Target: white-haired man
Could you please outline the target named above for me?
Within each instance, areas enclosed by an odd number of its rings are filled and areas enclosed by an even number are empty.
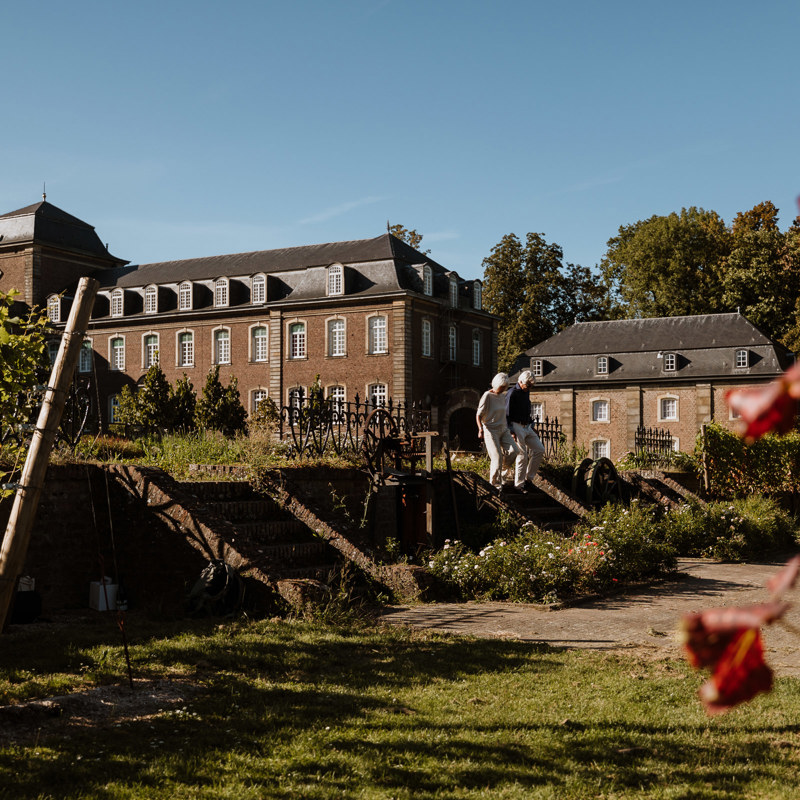
[[[520,451],[515,463],[515,478],[514,483],[517,490],[528,492],[535,491],[532,479],[539,469],[544,456],[544,449],[538,436],[532,428],[530,390],[535,383],[531,371],[525,370],[520,375],[517,382],[506,394],[506,415],[508,428]]]
[[[480,400],[476,415],[478,430],[478,437],[484,440],[490,460],[490,471],[489,478],[491,485],[498,489],[502,489],[502,472],[506,462],[514,461],[519,455],[520,451],[509,430],[506,419],[506,403],[504,395],[509,381],[508,374],[499,373],[493,378],[491,388],[484,393]]]

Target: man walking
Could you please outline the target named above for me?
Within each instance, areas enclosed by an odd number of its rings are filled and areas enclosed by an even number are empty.
[[[509,430],[506,419],[506,403],[503,395],[508,385],[508,374],[499,373],[492,379],[492,387],[484,393],[480,400],[476,415],[479,439],[483,438],[490,460],[489,482],[497,489],[502,489],[502,473],[505,460],[515,460],[519,455],[520,451]]]
[[[517,382],[508,392],[506,398],[506,415],[508,427],[520,450],[515,463],[515,486],[517,490],[528,492],[535,491],[532,479],[539,469],[544,456],[544,449],[539,438],[532,428],[530,390],[535,383],[531,371],[525,370],[520,375]]]

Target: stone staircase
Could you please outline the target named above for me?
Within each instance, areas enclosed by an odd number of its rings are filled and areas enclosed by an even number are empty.
[[[271,498],[257,495],[246,480],[201,480],[178,483],[181,490],[196,499],[198,509],[210,517],[227,521],[233,528],[230,545],[252,564],[257,565],[273,582],[284,579],[311,578],[325,582],[338,564],[338,553],[323,539],[316,536],[307,525],[297,519]]]
[[[488,505],[498,510],[502,509],[513,514],[519,522],[532,522],[541,529],[564,532],[571,531],[578,520],[588,512],[588,507],[569,495],[547,479],[537,475],[534,480],[535,492],[521,494],[499,493],[487,481],[472,472],[454,472],[455,482],[476,498],[479,505]]]

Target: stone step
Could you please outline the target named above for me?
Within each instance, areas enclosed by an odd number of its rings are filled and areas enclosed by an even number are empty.
[[[178,484],[183,491],[205,502],[246,499],[254,497],[254,492],[249,482],[240,480],[222,481],[183,481]]]
[[[232,521],[237,533],[254,542],[261,542],[287,540],[295,540],[299,538],[307,539],[310,534],[306,525],[297,520],[291,519],[283,520],[269,520],[252,522]]]
[[[203,499],[204,504],[217,515],[236,525],[239,521],[262,520],[273,520],[285,517],[284,511],[272,499],[214,500],[210,501]]]

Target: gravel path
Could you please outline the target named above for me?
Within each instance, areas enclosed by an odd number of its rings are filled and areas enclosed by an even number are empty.
[[[727,564],[695,559],[679,559],[679,574],[673,579],[613,597],[595,600],[558,610],[550,610],[541,606],[511,603],[443,603],[388,607],[382,617],[382,622],[483,638],[502,638],[543,643],[558,647],[604,650],[633,650],[652,657],[681,656],[678,627],[681,614],[713,607],[755,604],[767,600],[765,581],[785,563],[785,559],[755,564]],[[800,675],[800,635],[777,623],[764,631],[767,659],[777,675]],[[786,620],[800,630],[800,605],[789,610]]]

